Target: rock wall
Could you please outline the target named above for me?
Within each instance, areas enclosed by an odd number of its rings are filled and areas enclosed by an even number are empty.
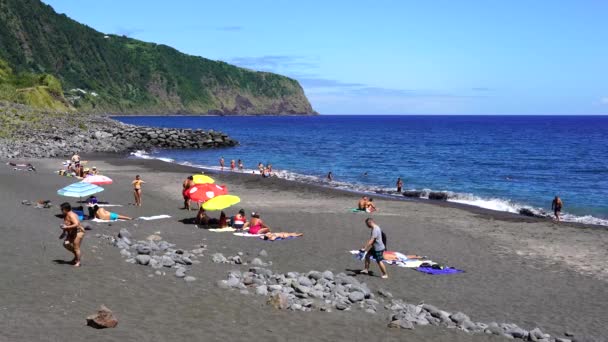
[[[202,130],[158,128],[128,125],[106,117],[95,117],[71,114],[49,115],[37,121],[18,125],[11,131],[11,135],[0,140],[0,158],[7,159],[30,158],[41,158],[71,156],[75,152],[82,153],[105,152],[124,153],[136,150],[148,150],[152,148],[197,149],[218,148],[235,146],[239,143],[223,133],[211,130]]]

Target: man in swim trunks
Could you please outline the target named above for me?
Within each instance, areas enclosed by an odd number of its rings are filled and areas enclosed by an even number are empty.
[[[86,231],[80,222],[77,214],[73,212],[70,204],[68,202],[61,204],[61,210],[64,216],[64,222],[61,226],[61,228],[67,236],[63,243],[64,248],[73,253],[74,257],[70,263],[77,267],[81,267],[81,254],[80,247]]]
[[[398,177],[396,182],[397,192],[401,193],[402,192],[403,182],[400,177]]]
[[[194,185],[193,176],[189,176],[183,183],[183,188],[182,193],[184,200],[184,209],[186,210],[190,210],[190,200],[186,191]]]
[[[93,210],[95,218],[103,220],[111,221],[122,220],[132,220],[132,218],[125,216],[112,212],[110,212],[102,208],[97,205],[93,206]]]
[[[359,200],[358,205],[358,210],[363,211],[365,211],[367,209],[368,197],[366,196],[364,196]]]
[[[377,262],[382,274],[381,278],[386,279],[388,278],[386,267],[382,261],[384,259],[383,255],[386,249],[386,248],[382,239],[382,232],[379,226],[374,222],[372,218],[367,218],[365,222],[368,228],[371,229],[371,238],[367,242],[364,248],[359,251],[362,252],[367,252],[365,256],[365,267],[363,271],[360,272],[363,274],[369,274],[370,259],[372,255]]]
[[[560,222],[560,215],[563,204],[563,203],[559,196],[555,196],[554,200],[552,202],[552,209],[554,212],[555,218],[557,222]]]
[[[223,172],[224,169],[224,159],[222,156],[219,161],[220,167]]]

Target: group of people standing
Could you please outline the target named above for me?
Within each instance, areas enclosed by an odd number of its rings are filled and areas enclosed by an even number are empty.
[[[265,166],[261,161],[258,165],[259,174],[266,178],[272,176],[272,164],[269,163]],[[244,171],[244,162],[240,159],[236,160],[232,159],[229,166],[231,171],[236,171],[237,167],[240,172]],[[224,172],[225,166],[225,161],[224,157],[220,157],[219,162],[220,170]]]

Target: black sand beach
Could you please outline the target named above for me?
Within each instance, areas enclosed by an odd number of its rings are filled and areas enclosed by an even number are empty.
[[[78,269],[60,262],[72,258],[61,245],[57,204],[66,201],[55,192],[75,180],[54,174],[62,161],[54,159],[31,160],[39,172],[15,171],[9,166],[0,166],[0,260],[0,341],[169,341],[247,341],[253,339],[268,341],[399,341],[499,341],[505,338],[431,326],[418,326],[413,330],[388,329],[390,312],[380,304],[375,315],[354,307],[349,311],[311,312],[279,311],[266,304],[266,297],[218,288],[216,283],[234,269],[247,270],[249,266],[212,263],[211,255],[217,252],[229,256],[242,252],[247,263],[265,249],[273,272],[307,272],[311,270],[352,273],[363,265],[348,254],[348,250],[361,248],[369,233],[363,222],[368,215],[348,212],[355,204],[359,195],[285,181],[231,173],[214,175],[218,184],[226,184],[231,192],[241,197],[241,203],[226,211],[231,215],[240,209],[260,211],[264,220],[276,231],[295,231],[305,233],[302,238],[275,242],[211,232],[178,221],[196,214],[181,209],[181,181],[195,169],[154,160],[124,159],[117,156],[92,155],[85,159],[116,182],[99,195],[100,199],[124,205],[111,210],[133,217],[169,214],[171,219],[106,223],[87,222],[91,227],[84,240],[82,266]],[[463,269],[466,273],[443,276],[430,276],[413,270],[389,266],[389,280],[356,274],[356,279],[366,283],[374,293],[382,287],[410,304],[426,303],[451,312],[463,311],[476,322],[514,323],[528,330],[538,327],[555,337],[563,337],[566,331],[575,333],[574,339],[604,341],[608,335],[606,316],[608,309],[608,233],[606,229],[536,220],[500,213],[419,202],[386,200],[379,198],[376,203],[380,211],[372,215],[389,237],[389,249],[411,254],[425,255],[438,262]],[[121,228],[127,228],[136,241],[155,233],[183,250],[193,250],[203,243],[208,248],[188,272],[196,281],[185,282],[168,269],[160,276],[150,267],[127,263],[118,249],[97,235],[117,235]],[[85,318],[102,304],[113,310],[120,322],[116,329],[96,330],[85,326]],[[139,173],[145,181],[142,208],[127,205],[133,201],[130,181]],[[21,204],[22,200],[51,200],[55,207],[47,210]]]

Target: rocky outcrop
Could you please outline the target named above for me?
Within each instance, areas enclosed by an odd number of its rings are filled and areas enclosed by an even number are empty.
[[[76,152],[80,153],[107,152],[119,153],[137,150],[148,150],[152,148],[193,149],[201,149],[227,147],[239,144],[224,133],[212,130],[203,130],[159,128],[128,125],[106,117],[94,117],[76,114],[38,113],[38,119],[27,121],[18,121],[4,139],[0,139],[0,158],[12,159],[17,158],[40,158],[69,156]],[[14,116],[18,118],[22,115],[24,108],[16,112],[4,112],[5,119]]]

